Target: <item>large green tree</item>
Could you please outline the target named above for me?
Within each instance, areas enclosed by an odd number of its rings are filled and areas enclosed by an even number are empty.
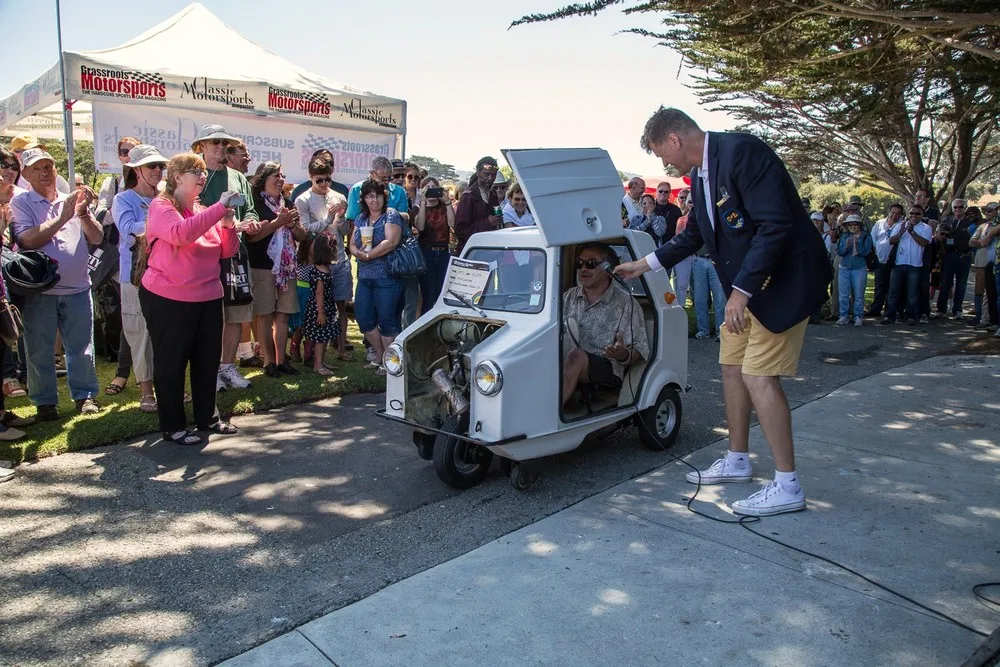
[[[412,161],[428,171],[428,175],[432,176],[440,181],[448,180],[453,181],[459,180],[459,176],[456,171],[454,166],[446,163],[442,163],[436,159],[431,157],[417,155],[413,155],[408,158],[408,161]]]
[[[704,102],[743,121],[743,128],[765,136],[800,173],[818,174],[831,180],[856,180],[904,195],[921,186],[957,196],[973,181],[994,178],[1000,161],[998,114],[1000,110],[1000,17],[997,0],[779,0],[768,2],[757,0],[672,0],[639,2],[600,0],[524,17],[513,25],[595,13],[617,6],[647,24],[629,30],[677,50],[693,72],[695,90]]]

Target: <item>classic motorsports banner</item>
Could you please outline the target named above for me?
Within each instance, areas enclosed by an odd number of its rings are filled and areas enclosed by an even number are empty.
[[[258,163],[271,160],[281,162],[288,182],[299,183],[308,180],[307,167],[311,154],[322,147],[334,153],[336,164],[335,180],[350,185],[368,176],[371,160],[376,156],[396,157],[397,136],[296,124],[282,120],[220,114],[216,112],[190,112],[177,109],[152,107],[139,103],[133,106],[94,102],[93,108],[95,164],[101,172],[121,172],[121,166],[117,156],[117,143],[122,136],[134,136],[144,143],[154,145],[167,157],[190,150],[190,146],[202,124],[222,124],[230,134],[245,140],[251,157],[251,169],[255,169]]]

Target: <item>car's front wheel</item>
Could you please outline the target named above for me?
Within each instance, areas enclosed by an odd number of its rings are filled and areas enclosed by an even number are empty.
[[[682,411],[681,399],[677,388],[672,386],[666,386],[661,391],[655,403],[649,407],[641,411],[637,419],[640,440],[645,447],[654,451],[662,451],[667,449],[675,443],[680,430]]]
[[[440,435],[433,448],[433,458],[435,470],[440,479],[447,484],[456,488],[465,489],[475,486],[485,478],[493,458],[493,453],[481,446],[450,436]],[[441,430],[463,435],[468,433],[468,416],[464,415],[460,420],[450,416],[442,426]]]

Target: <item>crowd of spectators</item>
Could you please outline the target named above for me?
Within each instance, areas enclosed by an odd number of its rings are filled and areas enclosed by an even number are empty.
[[[308,162],[308,182],[288,184],[281,163],[264,161],[248,179],[250,157],[245,145],[219,125],[203,126],[187,152],[169,159],[134,137],[122,137],[117,147],[123,175],[106,179],[96,194],[81,181],[72,189],[56,171],[55,160],[34,137],[23,136],[0,148],[0,224],[8,252],[41,251],[58,263],[58,281],[42,290],[8,294],[23,315],[24,335],[12,348],[0,343],[4,385],[0,400],[0,440],[15,440],[36,420],[59,420],[57,376],[65,374],[69,393],[81,415],[101,412],[94,346],[96,294],[99,286],[120,311],[121,328],[113,335],[119,367],[103,393],[114,396],[128,390],[132,375],[140,393],[139,410],[157,414],[164,439],[187,446],[202,443],[204,433],[232,434],[237,430],[218,416],[216,392],[250,387],[240,368],[259,367],[269,379],[309,372],[330,379],[335,373],[327,358],[353,359],[345,333],[351,312],[364,336],[368,370],[383,376],[382,354],[398,333],[439,299],[449,261],[476,232],[536,224],[520,185],[505,180],[494,158],[482,157],[468,182],[441,183],[415,164],[376,157],[366,178],[350,187],[335,181],[334,155],[319,149]],[[858,196],[843,205],[832,201],[810,215],[824,239],[836,274],[831,290],[830,317],[836,324],[862,326],[865,317],[916,325],[937,317],[964,318],[969,272],[976,277],[969,324],[998,333],[1000,271],[994,270],[1000,237],[997,202],[978,209],[960,198],[942,206],[948,213],[943,217],[924,191],[917,191],[911,204],[894,203],[878,221],[870,221]],[[658,247],[685,228],[692,205],[687,188],[673,197],[668,182],[647,193],[644,179],[632,178],[622,199],[622,227],[649,234]],[[717,339],[727,299],[707,251],[703,249],[671,270],[677,300],[686,305],[689,290],[696,319],[695,339]],[[417,279],[391,275],[386,257],[409,236],[415,236],[427,270]],[[112,277],[94,285],[94,248],[110,244],[118,250]],[[3,399],[27,395],[37,411],[30,417],[5,410]],[[864,304],[868,273],[874,273],[875,291],[873,302]],[[193,402],[195,429],[187,428],[184,403]]]

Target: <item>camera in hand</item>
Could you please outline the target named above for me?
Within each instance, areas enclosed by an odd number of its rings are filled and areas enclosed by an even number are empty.
[[[228,205],[229,208],[235,208],[247,205],[246,204],[246,199],[245,195],[241,193],[238,193],[230,199]]]
[[[426,191],[425,196],[428,198],[437,198],[439,199],[443,197],[444,189],[441,187],[429,187]]]

